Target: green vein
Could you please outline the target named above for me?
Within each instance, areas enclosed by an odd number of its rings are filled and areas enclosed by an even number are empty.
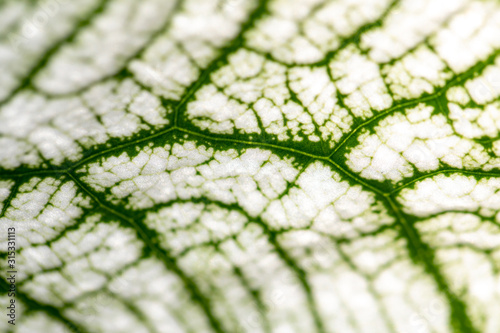
[[[451,291],[449,286],[441,271],[435,263],[435,255],[434,251],[430,246],[423,242],[418,232],[412,223],[410,223],[404,213],[401,211],[396,203],[396,200],[391,197],[384,197],[387,205],[403,228],[402,232],[404,236],[410,243],[410,254],[412,258],[423,266],[425,270],[433,279],[437,285],[440,291],[447,299],[451,311],[449,321],[454,333],[479,333],[480,331],[473,325],[468,313],[465,303],[456,295]]]
[[[70,172],[65,174],[72,180],[88,195],[102,208],[131,227],[136,231],[138,236],[156,256],[160,260],[164,263],[165,267],[179,277],[191,295],[193,300],[200,306],[210,323],[215,332],[224,332],[221,324],[212,311],[211,301],[204,296],[194,281],[183,272],[178,265],[175,258],[171,257],[168,252],[158,247],[157,242],[158,237],[155,232],[149,229],[141,223],[118,211],[109,205],[104,204],[83,182]]]
[[[34,312],[39,311],[44,313],[55,320],[63,324],[70,332],[75,333],[93,333],[87,329],[83,330],[82,326],[74,321],[64,314],[64,311],[62,311],[56,307],[46,304],[40,302],[28,296],[20,290],[16,290],[16,298],[22,303],[27,306],[30,312]],[[2,278],[0,281],[0,290],[8,290],[9,287],[6,281]],[[14,327],[9,328],[9,333],[14,331]],[[16,321],[18,321],[19,313],[17,315]]]
[[[67,35],[52,45],[38,61],[28,72],[28,73],[21,82],[5,99],[0,101],[0,107],[10,102],[14,96],[22,90],[28,87],[32,84],[32,81],[35,77],[48,63],[57,52],[59,52],[62,47],[71,42],[87,27],[91,25],[96,17],[103,12],[112,1],[98,1],[98,6],[87,16],[77,23],[74,29]]]

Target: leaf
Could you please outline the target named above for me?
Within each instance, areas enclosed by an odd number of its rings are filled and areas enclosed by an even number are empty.
[[[1,3],[0,168],[1,300],[7,315],[0,323],[3,332],[499,332],[500,299],[500,139],[500,7],[497,1],[371,1],[316,1],[185,0],[35,1],[19,0]]]

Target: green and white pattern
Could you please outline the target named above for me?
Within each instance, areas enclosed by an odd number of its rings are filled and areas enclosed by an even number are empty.
[[[0,5],[0,249],[2,332],[50,333],[304,332],[493,333],[500,332],[500,8],[497,0],[269,0],[105,0],[5,0]],[[8,324],[7,233],[14,226],[16,230],[16,325]]]

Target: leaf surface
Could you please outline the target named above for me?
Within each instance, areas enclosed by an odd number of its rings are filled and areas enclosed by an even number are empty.
[[[500,192],[500,7],[497,1],[276,0],[272,1],[55,0],[46,2],[18,0],[0,4],[0,69],[0,209],[2,304],[9,305],[8,230],[16,229],[16,326],[0,321],[0,330],[8,332],[443,332],[498,332],[500,328]]]

